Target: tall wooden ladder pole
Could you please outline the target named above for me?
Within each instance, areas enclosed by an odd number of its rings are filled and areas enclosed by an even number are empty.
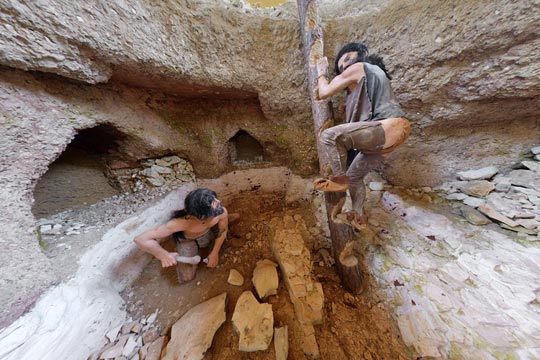
[[[321,145],[319,134],[322,128],[333,124],[334,119],[331,100],[316,100],[317,82],[317,71],[316,66],[317,60],[323,57],[323,45],[322,30],[319,24],[318,4],[316,0],[297,0],[302,38],[308,76],[308,87],[310,95],[321,176],[328,163],[327,157]],[[325,202],[337,271],[344,288],[353,294],[359,294],[362,290],[363,278],[358,259],[352,254],[353,236],[351,226],[335,223],[331,220],[331,209],[347,194],[339,192],[333,193],[325,193]]]

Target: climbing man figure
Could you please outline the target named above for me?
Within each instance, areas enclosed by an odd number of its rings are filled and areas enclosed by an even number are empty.
[[[176,265],[179,284],[193,280],[196,274],[197,267],[200,260],[199,249],[208,247],[213,239],[214,245],[207,259],[207,266],[212,268],[218,265],[219,259],[219,252],[227,236],[229,220],[229,215],[225,207],[223,207],[215,192],[206,188],[200,188],[189,192],[185,199],[185,210],[177,212],[174,218],[166,223],[155,227],[135,237],[134,241],[140,249],[151,254],[161,261],[162,267],[167,267]],[[165,238],[172,235],[176,245],[176,252],[169,252],[160,245],[159,240]],[[238,219],[238,214],[231,214],[232,220]]]
[[[329,83],[326,76],[329,62],[325,56],[317,62],[318,80],[318,97],[323,100],[343,90],[347,91],[346,110],[346,123],[325,129],[321,132],[320,139],[328,158],[331,173],[328,177],[316,179],[313,184],[316,190],[345,192],[349,190],[352,202],[352,211],[341,214],[342,201],[333,212],[334,221],[347,223],[358,229],[368,221],[363,208],[366,192],[363,180],[367,173],[379,165],[385,157],[403,143],[410,135],[410,124],[393,95],[389,80],[391,79],[380,56],[376,55],[369,55],[367,47],[361,43],[348,43],[338,53],[335,63],[335,76]]]

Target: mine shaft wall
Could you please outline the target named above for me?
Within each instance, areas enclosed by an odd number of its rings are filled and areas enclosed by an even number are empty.
[[[0,90],[2,133],[0,194],[4,210],[0,215],[3,225],[1,271],[0,327],[6,326],[26,310],[45,288],[57,280],[36,241],[35,220],[31,213],[33,186],[79,130],[107,123],[127,136],[120,153],[129,160],[176,152],[193,158],[197,174],[211,178],[228,170],[218,152],[195,158],[193,146],[207,146],[203,154],[222,145],[241,128],[274,152],[273,159],[304,175],[315,174],[317,162],[296,11],[293,1],[268,12],[226,2],[178,0],[161,2],[151,6],[142,1],[114,2],[11,1],[0,5]],[[386,176],[397,185],[434,185],[452,176],[456,171],[488,164],[505,165],[518,159],[519,152],[538,142],[540,103],[539,24],[538,6],[531,2],[494,2],[371,1],[364,7],[360,1],[322,3],[325,49],[331,64],[338,49],[346,42],[359,39],[367,43],[373,53],[382,54],[392,75],[394,91],[413,125],[413,134],[407,143],[387,160]],[[229,114],[228,120],[218,117],[221,110]],[[344,101],[340,96],[335,103],[336,110]]]

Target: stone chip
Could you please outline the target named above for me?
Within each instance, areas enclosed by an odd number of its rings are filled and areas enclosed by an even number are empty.
[[[242,286],[244,282],[244,278],[241,273],[234,269],[231,269],[229,275],[228,280],[227,280],[229,284],[236,286]]]
[[[233,327],[239,336],[239,350],[249,352],[263,350],[267,349],[273,337],[273,325],[274,321],[272,309],[272,305],[268,304],[260,304],[256,299],[251,291],[245,291],[240,296],[237,302],[232,318]]]
[[[507,225],[511,227],[517,227],[518,225],[517,223],[503,215],[498,212],[490,206],[487,204],[483,204],[485,205],[479,206],[478,210],[479,210],[483,213],[489,217],[494,219]]]
[[[493,166],[489,166],[480,169],[458,172],[458,175],[461,180],[483,180],[492,178],[498,171],[497,167]]]
[[[257,262],[256,268],[254,269],[252,279],[253,284],[260,299],[263,299],[270,295],[276,295],[279,282],[277,270],[277,264],[270,260],[266,259]]]
[[[288,342],[288,326],[277,328],[274,329],[274,345],[276,357],[276,360],[287,360],[289,347]]]
[[[494,184],[488,181],[484,180],[474,180],[467,183],[462,189],[465,194],[478,197],[483,197],[489,194],[495,188]]]
[[[529,169],[537,173],[540,173],[540,163],[536,161],[522,161],[522,164]]]
[[[474,208],[467,206],[462,206],[460,210],[467,221],[474,225],[485,225],[491,223],[491,221],[485,216]]]

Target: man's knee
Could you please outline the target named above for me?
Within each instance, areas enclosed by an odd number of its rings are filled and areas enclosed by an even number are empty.
[[[339,135],[335,130],[334,128],[330,128],[325,130],[324,130],[321,135],[321,142],[326,145],[335,145],[336,143],[337,138]]]
[[[177,242],[176,247],[178,254],[182,256],[187,256],[189,257],[194,256],[198,254],[198,247],[196,242],[192,240],[183,240],[185,241],[181,241]]]
[[[177,276],[178,283],[181,284],[192,281],[196,277],[197,265],[191,264],[178,263],[176,266]]]

